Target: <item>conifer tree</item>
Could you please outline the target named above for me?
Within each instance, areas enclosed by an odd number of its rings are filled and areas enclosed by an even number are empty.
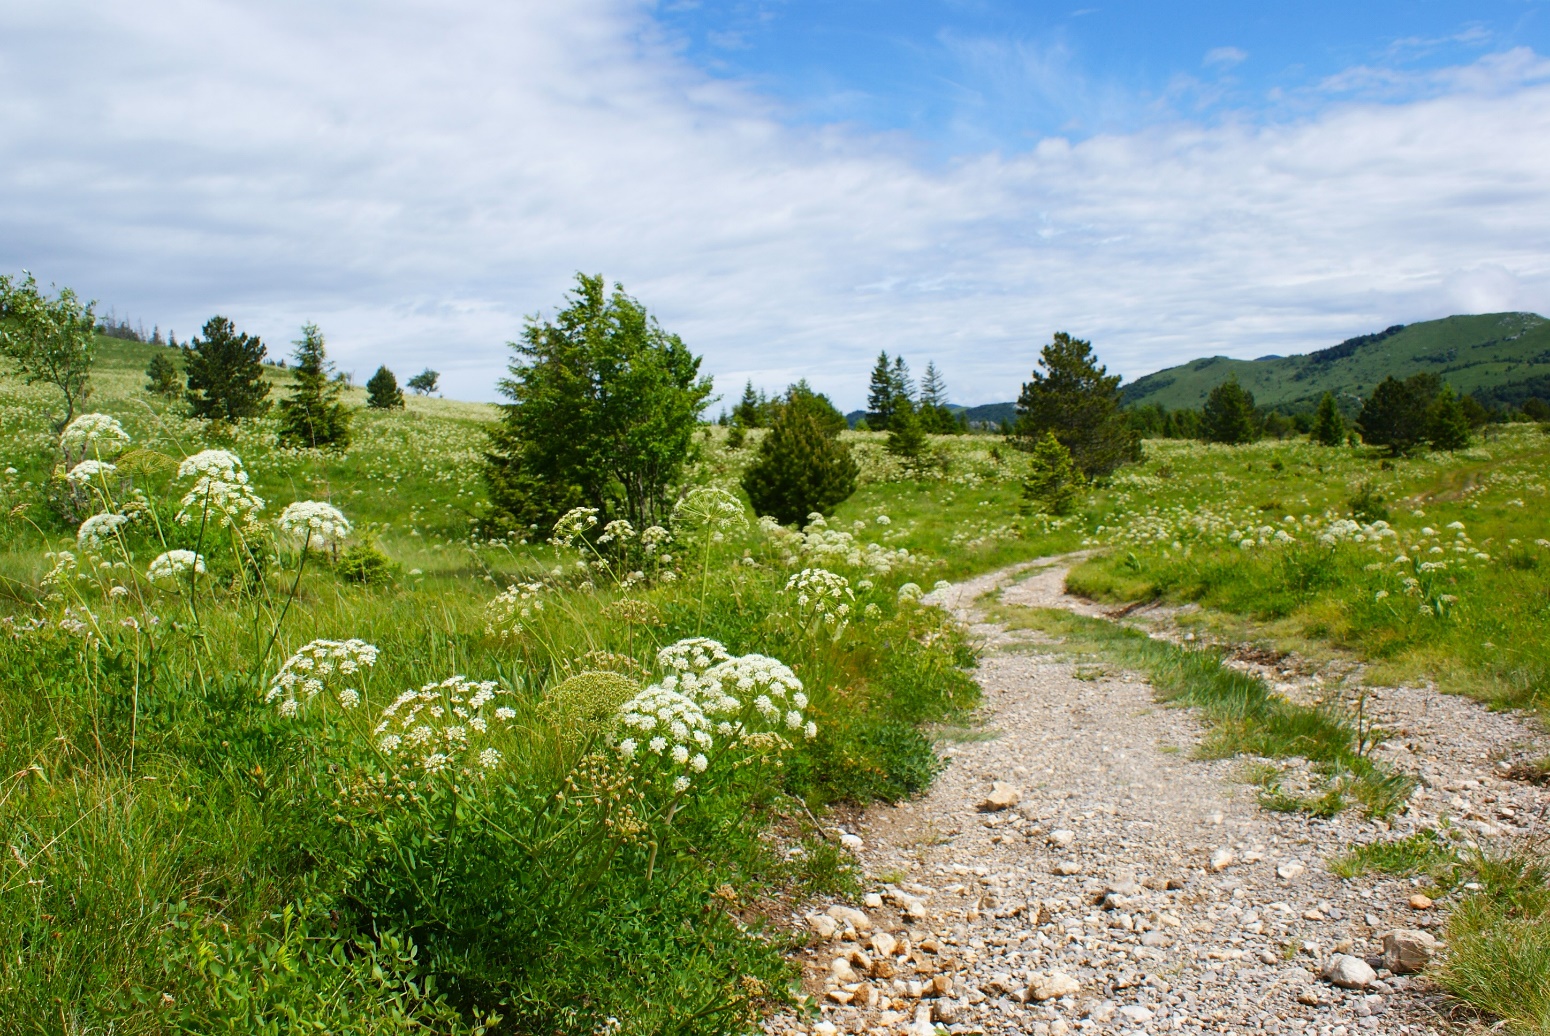
[[[1250,442],[1256,437],[1254,400],[1252,394],[1241,387],[1234,377],[1212,389],[1203,408],[1201,418],[1201,429],[1205,441],[1233,445]]]
[[[1333,447],[1341,445],[1345,441],[1346,435],[1345,421],[1338,408],[1333,394],[1326,392],[1320,402],[1310,434],[1310,441],[1316,444]]]
[[[771,515],[783,524],[802,523],[811,512],[828,514],[854,492],[859,469],[847,444],[839,439],[838,430],[825,430],[812,405],[787,405],[780,407],[741,483],[757,513]]]
[[[1122,464],[1141,459],[1140,437],[1129,425],[1119,403],[1119,375],[1110,376],[1097,362],[1090,343],[1060,332],[1043,348],[1031,381],[1023,385],[1017,404],[1017,419],[1011,434],[1014,447],[1032,452],[1047,432],[1052,432],[1060,443],[1068,449],[1077,468],[1088,479],[1104,477]]]
[[[1390,375],[1375,388],[1364,404],[1355,426],[1365,444],[1385,447],[1395,456],[1406,454],[1429,439],[1428,408],[1441,389],[1441,380],[1434,374],[1423,372],[1402,381]]]
[[[267,409],[270,386],[264,377],[263,360],[268,351],[258,337],[238,332],[228,318],[214,315],[203,327],[203,339],[197,336],[183,347],[187,380],[187,395],[194,417],[233,421],[260,415]]]
[[[913,405],[915,401],[916,388],[908,366],[902,355],[898,355],[894,359],[890,369],[890,376],[893,394],[896,404],[900,401],[907,401]]]
[[[900,399],[897,403],[890,425],[885,447],[889,453],[900,458],[908,469],[918,472],[926,463],[928,442],[919,417],[913,404],[907,399]]]
[[[1450,451],[1467,448],[1470,438],[1470,427],[1469,420],[1461,401],[1450,386],[1445,384],[1430,405],[1427,412],[1428,438],[1433,449]]]
[[[947,405],[947,390],[944,379],[933,363],[929,361],[921,383],[918,409],[923,429],[930,434],[957,434],[963,430],[959,422]]]
[[[333,365],[327,358],[324,337],[317,326],[309,323],[303,326],[301,338],[295,341],[295,379],[291,393],[280,405],[280,441],[287,445],[319,448],[348,446],[351,436],[351,413],[341,399],[343,385],[332,377]]]
[[[400,409],[405,407],[405,400],[392,371],[384,366],[379,366],[377,371],[367,383],[367,407],[374,409]]]
[[[1057,516],[1070,513],[1083,483],[1082,475],[1075,466],[1069,450],[1059,442],[1052,431],[1046,431],[1032,451],[1030,474],[1024,482],[1023,495],[1027,506]]]
[[[886,351],[881,351],[871,374],[867,403],[866,419],[870,431],[887,431],[889,422],[897,406],[897,384]]]
[[[177,398],[183,394],[182,380],[176,365],[167,351],[158,350],[152,355],[145,372],[148,380],[145,389],[150,393],[170,399]]]

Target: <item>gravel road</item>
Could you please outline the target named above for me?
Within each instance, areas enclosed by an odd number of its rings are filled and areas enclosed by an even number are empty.
[[[1536,722],[1421,688],[1378,689],[1368,705],[1390,736],[1378,753],[1421,778],[1421,790],[1392,828],[1351,811],[1329,820],[1263,810],[1241,776],[1245,761],[1191,758],[1203,730],[1190,710],[1159,706],[1143,677],[1063,659],[1043,637],[988,624],[975,602],[998,591],[1004,603],[1102,613],[1101,607],[1064,594],[1069,557],[1021,565],[936,591],[925,599],[956,614],[984,639],[982,735],[946,746],[950,764],[928,794],[912,802],[869,808],[845,834],[869,876],[863,902],[810,904],[795,920],[812,933],[802,957],[808,990],[822,1006],[822,1020],[779,1017],[767,1022],[770,1033],[1261,1033],[1445,1033],[1463,1030],[1423,975],[1392,974],[1387,966],[1440,930],[1447,904],[1415,899],[1417,879],[1375,877],[1341,880],[1324,863],[1352,843],[1392,837],[1447,815],[1464,836],[1482,842],[1543,829],[1550,790],[1504,779],[1505,761],[1548,750]],[[1311,694],[1328,676],[1283,660],[1248,663],[1290,696]],[[1395,929],[1403,934],[1385,960],[1382,935]],[[1336,963],[1346,989],[1323,976]]]

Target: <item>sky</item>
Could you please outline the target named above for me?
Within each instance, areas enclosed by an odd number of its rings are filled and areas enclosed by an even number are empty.
[[[1550,309],[1550,0],[1052,4],[993,0],[568,0],[563,4],[494,0],[12,1],[0,6],[0,274],[27,270],[183,340],[219,312],[285,356],[304,321],[321,325],[337,363],[363,381],[383,362],[404,378],[428,365],[442,372],[446,396],[490,400],[526,317],[556,312],[578,270],[617,280],[697,352],[729,403],[748,379],[772,393],[802,376],[846,410],[863,405],[868,372],[880,349],[941,370],[956,403],[1011,400],[1056,330],[1089,339],[1108,368],[1131,378],[1202,355],[1258,356],[1306,351],[1387,326],[1460,313]]]

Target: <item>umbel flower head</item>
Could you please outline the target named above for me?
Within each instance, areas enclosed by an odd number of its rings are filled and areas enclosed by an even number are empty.
[[[340,543],[350,535],[352,530],[351,524],[338,509],[327,503],[316,501],[300,501],[288,505],[278,518],[276,523],[280,530],[294,538],[305,549],[323,550]]]
[[[113,513],[101,513],[90,516],[81,523],[77,533],[77,545],[80,550],[88,554],[100,554],[106,545],[115,539],[120,528],[129,522],[129,518],[125,515]]]
[[[196,518],[212,518],[222,527],[232,527],[235,523],[252,530],[256,525],[258,516],[266,502],[255,494],[238,456],[226,450],[210,449],[190,456],[180,463],[178,475],[179,479],[196,478],[194,486],[181,500],[181,508],[175,519],[181,524],[188,524]]]
[[[117,469],[115,465],[111,463],[94,459],[87,459],[81,461],[65,474],[65,479],[72,484],[82,486],[88,485],[100,477],[105,478],[115,473]]]
[[[502,696],[511,694],[493,681],[473,682],[462,676],[457,676],[402,693],[382,711],[381,719],[374,731],[380,751],[401,767],[431,776],[443,773],[466,776],[481,776],[501,765],[502,752],[487,743],[493,731],[510,724],[517,714],[512,708],[498,704]]]
[[[72,420],[61,433],[60,448],[67,455],[91,453],[97,457],[112,456],[123,450],[132,440],[115,418],[102,413],[89,413],[80,415]]]
[[[186,549],[175,549],[161,554],[151,562],[147,572],[147,577],[151,582],[161,584],[175,584],[184,580],[191,570],[197,576],[205,573],[205,564],[202,556]]]
[[[691,673],[698,675],[720,662],[725,661],[731,657],[722,644],[710,638],[694,637],[681,640],[658,651],[657,658],[659,667],[666,672],[678,674]]]
[[[547,589],[543,583],[537,581],[512,585],[487,604],[485,610],[487,635],[508,639],[520,635],[537,613],[544,611],[544,602],[541,595]]]
[[[590,507],[578,507],[570,510],[555,523],[553,535],[549,542],[556,547],[568,548],[573,545],[575,539],[595,527],[598,521],[598,509]]]
[[[822,568],[808,568],[792,575],[783,590],[785,594],[794,597],[799,614],[806,620],[818,622],[836,627],[848,621],[855,597],[846,578]]]
[[[748,521],[743,504],[735,495],[726,489],[715,486],[700,486],[690,491],[675,507],[673,514],[675,524],[686,524],[692,527],[701,527],[720,532],[747,529]]]
[[[271,703],[279,699],[278,711],[284,716],[296,716],[302,703],[314,699],[331,682],[356,682],[376,663],[378,647],[358,639],[339,641],[320,639],[311,641],[288,658],[274,678],[266,694],[265,701]],[[352,708],[359,704],[360,695],[357,689],[346,687],[335,692],[337,701],[344,708]]]
[[[679,771],[672,784],[674,792],[686,791],[691,783],[688,772],[703,772],[708,766],[708,758],[704,753],[712,748],[714,740],[709,731],[710,723],[698,703],[683,693],[653,684],[620,707],[620,725],[626,736],[617,742],[616,749],[626,760],[641,756],[655,757],[658,765],[669,771]]]

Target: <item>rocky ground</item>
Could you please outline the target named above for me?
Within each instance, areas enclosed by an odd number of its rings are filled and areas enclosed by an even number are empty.
[[[1352,844],[1432,826],[1445,813],[1469,838],[1486,840],[1543,829],[1550,790],[1504,779],[1510,761],[1547,750],[1534,722],[1420,688],[1379,690],[1366,706],[1389,734],[1379,753],[1422,779],[1420,791],[1392,828],[1351,811],[1329,820],[1265,811],[1242,779],[1243,760],[1201,761],[1190,756],[1202,732],[1190,711],[1159,706],[1141,677],[1071,662],[1038,637],[987,624],[974,602],[999,590],[1005,603],[1102,613],[1098,606],[1064,595],[1065,559],[1001,571],[936,592],[928,599],[974,625],[987,644],[982,667],[984,738],[962,740],[945,749],[952,762],[926,797],[869,810],[844,834],[868,873],[868,893],[860,903],[817,903],[794,919],[812,932],[801,958],[822,1018],[772,1018],[770,1033],[1138,1033],[1142,1032],[1443,1033],[1458,1029],[1425,978],[1407,973],[1427,952],[1448,906],[1417,896],[1420,879],[1373,877],[1341,880],[1325,864]],[[1317,694],[1332,677],[1285,659],[1243,660],[1293,696]]]

